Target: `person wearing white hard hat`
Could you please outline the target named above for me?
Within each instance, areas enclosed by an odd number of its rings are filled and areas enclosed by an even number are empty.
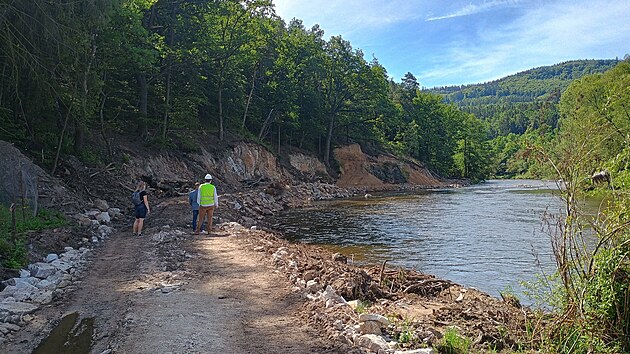
[[[205,179],[205,183],[201,184],[198,189],[197,202],[199,205],[199,218],[197,221],[197,226],[193,234],[199,234],[202,225],[207,214],[208,219],[207,230],[209,233],[212,229],[212,220],[214,211],[218,206],[218,195],[215,187],[212,183],[212,177],[210,174],[206,174]]]

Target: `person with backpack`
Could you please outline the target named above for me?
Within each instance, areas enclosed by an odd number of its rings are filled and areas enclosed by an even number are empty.
[[[212,183],[212,177],[210,174],[206,174],[204,183],[199,186],[197,197],[197,202],[199,205],[199,217],[196,228],[193,234],[199,234],[201,226],[204,222],[205,217],[208,216],[207,230],[209,233],[212,229],[212,223],[213,213],[216,208],[218,208],[218,195],[215,187]]]
[[[133,226],[133,236],[141,236],[143,227],[144,220],[149,212],[150,214],[150,209],[148,201],[148,194],[146,191],[146,184],[144,181],[140,181],[132,195],[132,201],[134,205],[134,210],[135,220]]]

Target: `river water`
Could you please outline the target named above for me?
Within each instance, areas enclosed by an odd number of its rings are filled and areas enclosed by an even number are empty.
[[[388,264],[414,269],[498,296],[500,291],[511,290],[525,303],[531,303],[524,295],[521,281],[531,281],[544,270],[548,275],[554,268],[550,237],[544,230],[545,212],[560,215],[563,205],[554,182],[530,180],[492,180],[478,185],[456,189],[430,190],[412,194],[381,194],[368,199],[362,198],[318,203],[310,208],[289,210],[271,220],[290,240],[320,245],[344,253],[356,264],[379,264],[388,259]]]

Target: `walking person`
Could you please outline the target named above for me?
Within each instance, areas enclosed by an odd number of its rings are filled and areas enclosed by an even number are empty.
[[[192,211],[192,230],[195,231],[197,227],[197,223],[199,212],[199,204],[197,201],[198,193],[200,184],[199,183],[195,183],[195,187],[188,195],[189,203],[191,207]],[[202,222],[201,228],[202,232],[204,230],[204,226]]]
[[[202,225],[207,214],[208,219],[207,230],[209,233],[212,229],[212,220],[214,211],[218,206],[218,195],[215,187],[212,183],[212,177],[210,174],[206,174],[204,183],[199,186],[197,197],[197,202],[199,205],[199,218],[197,221],[197,225],[194,234],[199,234]]]
[[[135,220],[133,226],[133,235],[141,236],[144,222],[144,220],[149,212],[150,214],[150,209],[148,201],[148,194],[146,191],[146,184],[144,181],[140,181],[137,185],[136,189],[132,195],[132,202],[133,200],[135,211],[134,209]]]

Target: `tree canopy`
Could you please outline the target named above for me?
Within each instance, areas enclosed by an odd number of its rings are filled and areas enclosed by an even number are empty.
[[[316,26],[307,30],[300,20],[294,19],[287,24],[277,16],[271,0],[199,0],[131,0],[72,2],[33,1],[3,1],[0,22],[0,138],[14,142],[40,158],[42,163],[54,170],[60,154],[73,154],[87,161],[111,157],[116,151],[110,144],[113,134],[128,134],[145,143],[195,149],[190,140],[208,134],[220,143],[227,135],[254,139],[278,151],[287,146],[299,147],[314,152],[328,165],[333,147],[354,142],[412,156],[447,176],[483,178],[487,175],[487,159],[480,151],[488,137],[486,125],[472,116],[442,101],[440,96],[420,91],[418,83],[410,72],[399,85],[389,78],[386,69],[375,59],[367,61],[362,52],[340,36],[325,39],[323,30]],[[86,140],[97,138],[107,147],[105,153],[85,144]]]

